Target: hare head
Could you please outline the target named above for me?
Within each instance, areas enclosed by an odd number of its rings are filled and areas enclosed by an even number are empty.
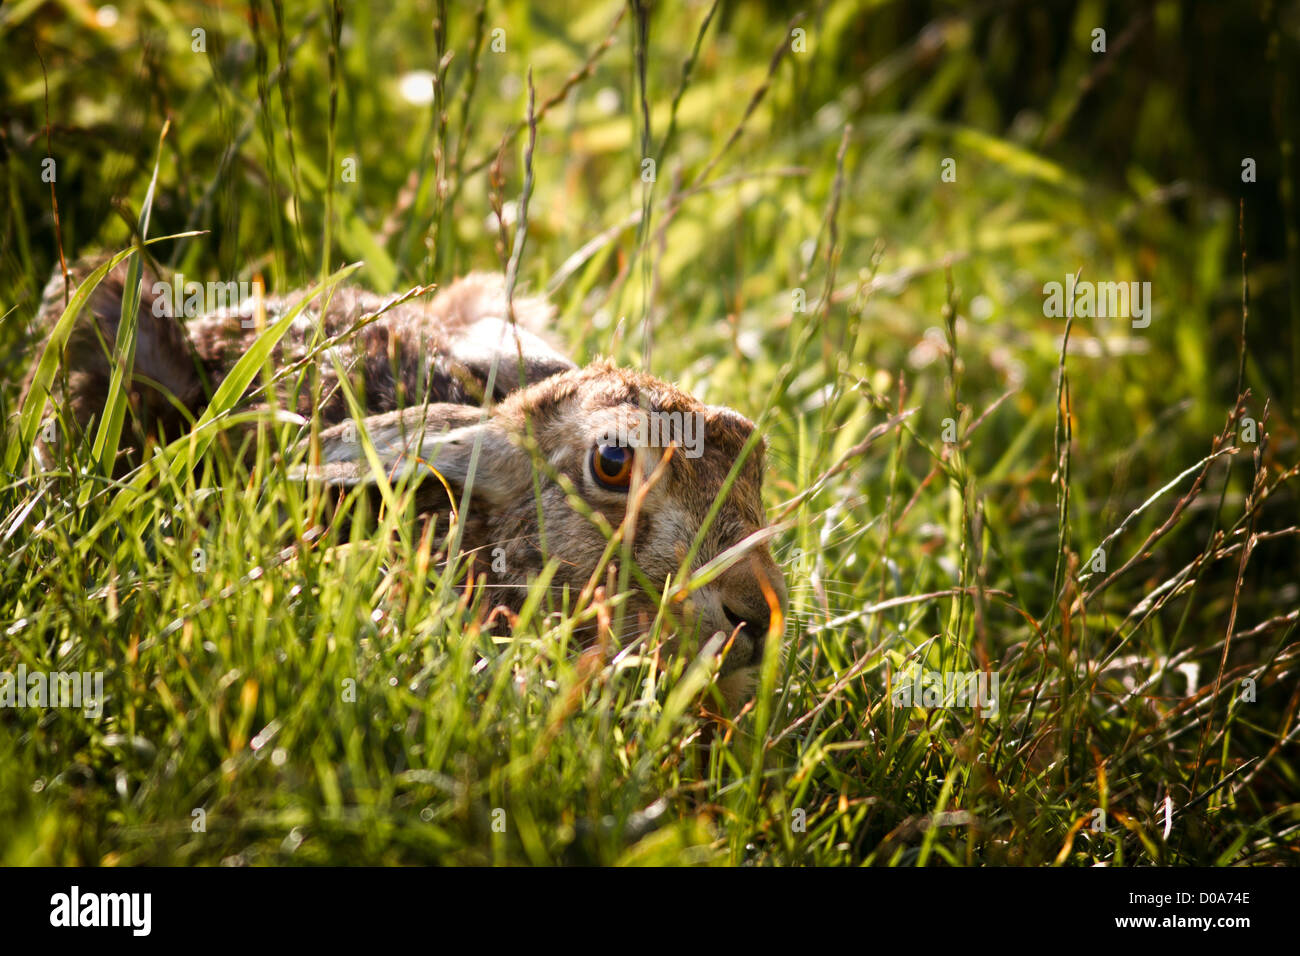
[[[550,587],[593,596],[610,564],[631,556],[631,589],[621,614],[625,627],[644,632],[663,604],[675,625],[676,643],[691,637],[722,654],[720,690],[732,704],[744,696],[767,640],[780,640],[786,599],[784,580],[768,549],[761,495],[765,451],[752,423],[733,410],[705,404],[666,382],[601,361],[579,369],[546,339],[551,309],[542,297],[511,297],[500,275],[470,274],[425,302],[383,300],[365,290],[341,288],[322,304],[305,292],[259,299],[269,324],[296,314],[275,345],[273,360],[282,369],[315,363],[323,393],[298,392],[298,412],[322,420],[320,456],[297,474],[339,486],[375,485],[379,479],[358,436],[363,429],[388,477],[406,476],[424,515],[459,514],[459,546],[475,558],[474,574],[483,575],[494,605],[519,610],[532,580],[558,558]],[[237,307],[178,311],[180,276],[168,283],[147,268],[142,286],[130,397],[137,443],[184,432],[179,408],[197,416],[216,388],[261,332]],[[104,406],[127,275],[124,266],[107,274],[63,348],[67,386],[50,392],[79,430]],[[67,290],[58,276],[46,291],[41,320],[52,328]],[[366,414],[360,423],[350,420],[340,387],[340,372],[348,376]],[[687,578],[708,564],[707,581],[696,588]],[[138,450],[122,455],[123,468],[138,460]],[[244,405],[256,405],[251,386]]]
[[[764,444],[752,439],[755,425],[730,408],[705,405],[667,382],[602,361],[555,375],[514,392],[485,414],[473,406],[437,403],[372,417],[364,425],[390,478],[438,474],[460,502],[468,500],[462,547],[483,556],[474,569],[485,574],[495,603],[518,609],[530,579],[542,571],[547,556],[559,559],[551,585],[578,594],[600,584],[611,529],[623,528],[634,564],[656,590],[673,580],[668,607],[678,623],[678,633],[704,641],[721,634],[721,689],[730,702],[745,693],[768,639],[779,640],[786,602],[785,582],[765,542],[761,487],[764,468]],[[347,486],[376,481],[352,426],[346,423],[323,433],[320,479]],[[659,610],[655,598],[639,587],[628,597],[624,620],[644,629]],[[690,571],[714,561],[729,567],[683,598],[681,569],[693,554]],[[449,507],[442,481],[423,481],[423,508],[437,512]]]

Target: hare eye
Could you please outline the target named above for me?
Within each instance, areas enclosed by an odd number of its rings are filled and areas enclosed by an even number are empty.
[[[632,449],[615,445],[598,445],[592,451],[590,461],[591,473],[599,485],[611,490],[626,490],[630,484],[634,461],[634,454]]]

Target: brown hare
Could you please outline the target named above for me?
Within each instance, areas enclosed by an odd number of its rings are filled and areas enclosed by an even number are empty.
[[[543,298],[519,296],[510,307],[501,275],[470,274],[426,301],[412,300],[389,308],[378,295],[348,287],[311,300],[277,345],[271,360],[277,369],[309,358],[321,375],[318,406],[304,387],[296,399],[299,414],[321,418],[319,467],[299,470],[335,486],[355,486],[376,481],[336,375],[343,368],[366,416],[361,423],[390,478],[416,483],[417,504],[425,514],[449,514],[448,489],[461,513],[461,550],[482,555],[473,565],[490,589],[491,604],[519,610],[530,579],[544,569],[539,510],[547,554],[561,559],[551,585],[578,593],[592,582],[608,543],[592,512],[617,529],[631,510],[636,520],[626,531],[635,564],[658,589],[678,572],[755,426],[734,410],[704,404],[669,383],[601,361],[580,369],[547,341],[545,327],[553,312]],[[724,651],[718,687],[733,706],[747,696],[766,641],[782,637],[786,586],[767,546],[762,502],[763,446],[759,441],[749,451],[696,552],[695,570],[726,552],[740,559],[684,600],[670,605],[680,630]],[[182,284],[163,282],[147,267],[143,274],[130,396],[134,439],[181,436],[258,334],[247,301],[209,310],[181,307]],[[127,272],[121,265],[100,282],[68,339],[50,399],[66,408],[65,423],[84,431],[104,407]],[[634,625],[654,619],[658,605],[639,588],[628,598],[624,619]],[[45,291],[41,319],[48,330],[63,312],[65,289],[61,275]],[[302,300],[299,294],[261,298],[268,325]],[[337,344],[311,357],[320,337],[342,336]],[[587,515],[571,506],[573,492],[585,502]],[[359,318],[383,312],[349,336]],[[74,286],[91,270],[84,265],[73,273]],[[38,445],[37,456],[48,461],[49,449]]]

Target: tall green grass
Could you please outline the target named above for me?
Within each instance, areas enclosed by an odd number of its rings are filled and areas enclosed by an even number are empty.
[[[103,671],[107,698],[101,717],[61,708],[0,709],[0,859],[7,863],[1269,864],[1297,862],[1296,437],[1267,344],[1280,328],[1274,263],[1263,262],[1264,308],[1250,300],[1253,194],[1242,208],[1229,188],[1134,163],[1118,178],[1085,145],[1095,100],[1120,113],[1126,86],[1081,87],[1096,4],[1049,5],[1044,15],[1069,56],[1027,78],[1022,108],[1007,110],[1008,13],[941,6],[925,18],[871,4],[823,3],[796,20],[749,5],[349,5],[124,4],[110,27],[80,9],[21,3],[2,10],[7,182],[0,261],[6,472],[0,483],[0,669]],[[464,588],[465,562],[438,562],[448,527],[422,527],[400,482],[376,512],[358,495],[339,513],[290,477],[286,451],[308,425],[267,417],[246,466],[229,426],[246,421],[235,400],[260,375],[277,329],[270,328],[195,430],[119,480],[103,458],[135,439],[123,393],[114,391],[103,443],[61,429],[55,470],[38,474],[27,461],[40,410],[18,408],[18,382],[42,353],[32,317],[61,242],[65,255],[145,247],[166,268],[224,280],[266,275],[274,289],[348,281],[398,293],[482,267],[503,269],[516,287],[548,290],[560,308],[555,331],[580,360],[607,353],[758,420],[769,444],[767,499],[792,597],[785,650],[766,656],[757,697],[741,714],[719,715],[700,665],[647,649],[580,648],[573,633],[582,617],[619,611],[616,593],[583,607],[537,583],[508,640],[487,633],[483,591]],[[1157,304],[1153,324],[1044,316],[1042,284],[1076,274],[1093,281],[1150,280]],[[893,705],[893,692],[915,671],[998,673],[1000,711]],[[1176,87],[1149,87],[1140,123],[1190,135]],[[400,91],[416,70],[433,76],[431,95],[412,103]],[[1167,43],[1171,4],[1140,28]],[[1121,24],[1110,69],[1131,83]],[[48,141],[58,169],[53,188],[39,176]],[[312,386],[285,375],[267,390]]]

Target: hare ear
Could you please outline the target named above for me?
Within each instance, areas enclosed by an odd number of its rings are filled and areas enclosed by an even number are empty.
[[[520,386],[520,361],[522,357],[523,383],[529,385],[558,373],[574,369],[574,363],[553,348],[540,336],[520,325],[512,325],[499,317],[491,316],[478,319],[457,334],[450,344],[450,358],[465,367],[481,382],[486,382],[494,362],[496,366],[493,392],[498,400]]]
[[[545,336],[555,312],[553,306],[541,295],[519,295],[512,298],[507,294],[506,277],[499,273],[472,273],[457,280],[440,292],[431,303],[436,325],[447,333],[448,358],[466,369],[480,383],[485,383],[495,364],[494,398],[500,398],[519,387],[522,374],[524,384],[532,384],[554,374],[574,368],[574,364],[547,341]]]
[[[437,473],[459,494],[463,491],[473,465],[472,496],[496,505],[509,502],[531,488],[527,456],[513,444],[499,420],[483,417],[480,409],[458,404],[436,403],[368,417],[362,423],[390,483],[409,477],[416,482]],[[364,448],[358,423],[348,420],[321,433],[321,463],[318,468],[300,467],[294,477],[314,478],[332,486],[351,487],[376,483],[376,476]]]

